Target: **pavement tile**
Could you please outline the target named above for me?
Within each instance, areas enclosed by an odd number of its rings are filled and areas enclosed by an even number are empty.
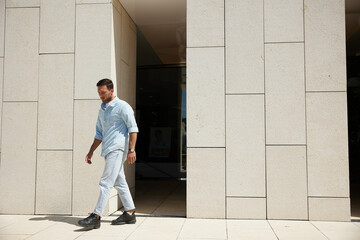
[[[0,239],[3,240],[20,240],[28,238],[31,235],[2,235],[0,232]]]
[[[356,226],[351,222],[323,222],[311,221],[312,224],[327,237],[332,240],[359,240],[360,238],[360,228]]]
[[[116,236],[101,236],[101,238],[98,237],[100,236],[94,236],[82,235],[79,237],[75,239],[78,240],[101,240],[99,239],[103,240],[101,239],[108,240],[116,240],[120,239]]]
[[[85,232],[82,236],[99,236],[103,237],[104,236],[109,237],[116,236],[118,240],[122,239],[125,239],[137,229],[142,223],[146,218],[144,217],[137,217],[136,220],[137,220],[135,224],[117,225],[111,225],[111,221],[117,218],[119,216],[111,216],[107,217],[102,219],[102,220],[100,229],[95,229]]]
[[[163,240],[161,239],[168,240],[177,239],[178,235],[183,224],[186,218],[176,218],[168,217],[170,218],[162,217],[147,217],[143,222],[129,237],[128,240]]]
[[[179,239],[186,238],[206,238],[225,239],[227,238],[226,229],[226,220],[220,219],[186,219],[183,227],[180,233],[179,238]]]
[[[269,220],[269,223],[273,229],[275,233],[279,239],[300,240],[305,240],[303,239],[312,240],[327,240],[327,238],[313,225],[310,222],[306,221],[291,221],[273,220]]]
[[[35,215],[31,216],[25,215],[22,217],[20,217],[15,221],[11,224],[0,229],[2,235],[10,234],[27,235],[31,235],[41,231],[55,224],[56,222],[66,218],[67,217],[59,216],[39,216]]]
[[[83,228],[79,226],[78,226],[77,222],[83,217],[68,217],[59,221],[53,225],[35,234],[28,238],[28,239],[33,240],[51,239],[62,240],[74,239],[84,233],[82,230]]]
[[[236,240],[240,239],[249,240],[277,240],[277,238],[275,234],[266,220],[227,220],[227,227],[228,239],[231,240]]]
[[[34,215],[0,215],[0,229],[11,224],[15,223],[16,221],[27,220],[34,217]]]
[[[222,239],[214,238],[179,238],[176,240],[225,240],[221,238]]]

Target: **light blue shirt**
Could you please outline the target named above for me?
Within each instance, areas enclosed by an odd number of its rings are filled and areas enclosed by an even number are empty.
[[[135,119],[133,110],[130,105],[126,102],[116,97],[107,104],[102,103],[99,111],[98,116],[96,127],[96,133],[95,138],[102,141],[102,147],[101,156],[104,156],[112,151],[119,149],[125,150],[126,144],[128,140],[128,134],[132,132],[138,132],[138,128]]]

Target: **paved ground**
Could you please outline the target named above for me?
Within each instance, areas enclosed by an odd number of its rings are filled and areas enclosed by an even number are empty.
[[[73,216],[23,215],[0,215],[0,240],[15,239],[67,239],[112,239],[167,240],[178,239],[187,240],[196,239],[200,240],[209,239],[213,240],[220,239],[242,239],[249,240],[274,239],[305,240],[309,239],[320,240],[360,240],[360,218],[358,209],[352,209],[353,216],[351,222],[290,221],[260,220],[231,220],[209,219],[189,219],[185,218],[184,184],[162,183],[162,187],[154,189],[150,187],[154,183],[149,182],[141,184],[142,188],[137,189],[137,198],[135,202],[137,209],[137,224],[114,226],[109,223],[122,213],[117,212],[111,216],[104,217],[100,229],[92,230],[86,230],[77,225],[78,220],[82,218]]]
[[[0,215],[0,240],[15,239],[80,239],[127,239],[132,240],[136,239],[143,240],[152,239],[156,240],[187,239],[213,239],[255,239],[288,239],[293,240],[297,239],[302,240],[309,239],[320,240],[324,239],[355,240],[360,240],[360,219],[349,222],[329,222],[295,221],[238,220],[200,219],[188,219],[181,217],[153,217],[144,215],[138,216],[136,224],[128,225],[114,226],[109,223],[118,216],[110,216],[104,218],[100,229],[92,230],[86,230],[80,227],[76,224],[80,217],[43,216],[10,215]]]

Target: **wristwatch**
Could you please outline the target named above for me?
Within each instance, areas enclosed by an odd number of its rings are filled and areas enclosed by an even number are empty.
[[[129,152],[133,153],[134,151],[135,153],[135,148],[129,148]]]

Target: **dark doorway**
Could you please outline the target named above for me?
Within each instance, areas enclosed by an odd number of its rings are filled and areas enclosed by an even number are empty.
[[[360,145],[360,5],[359,1],[347,0],[346,3],[346,38],[347,66],[347,89],[348,111],[348,126],[349,136],[348,140],[349,144],[349,157],[350,179],[351,216],[358,218],[360,217]]]
[[[186,100],[186,91],[185,87],[186,81],[186,70],[185,66],[173,65],[159,65],[153,66],[137,67],[137,118],[139,127],[141,130],[141,136],[138,141],[137,145],[139,149],[137,153],[138,160],[136,166],[136,178],[169,178],[178,179],[186,177]]]
[[[144,5],[136,6],[137,28],[137,56],[136,87],[136,116],[139,132],[136,146],[137,158],[135,169],[135,201],[137,213],[156,216],[186,216],[186,4],[186,0],[172,1],[163,0],[160,7],[155,7],[150,0],[146,9]]]

